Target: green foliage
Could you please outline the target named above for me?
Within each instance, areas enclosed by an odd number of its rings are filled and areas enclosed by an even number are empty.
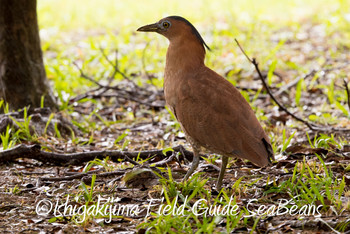
[[[127,137],[130,131],[131,130],[127,129],[119,136],[118,137],[114,142],[114,144],[115,144],[119,146],[119,143],[122,142],[124,143],[120,146],[121,150],[124,150],[130,142],[126,137]]]
[[[228,205],[233,206],[237,205],[236,199],[229,195],[223,190],[212,200],[211,195],[204,186],[208,179],[204,180],[200,178],[200,173],[195,174],[186,182],[176,183],[172,177],[171,170],[168,169],[169,180],[161,176],[162,190],[164,198],[164,203],[159,205],[162,207],[157,211],[151,213],[151,217],[148,217],[146,221],[140,224],[137,228],[143,228],[152,233],[175,233],[175,230],[180,230],[186,233],[196,231],[196,233],[214,233],[218,224],[224,222],[226,223],[226,228],[227,232],[230,232],[240,225],[240,221],[245,213],[244,211],[236,211],[237,214],[233,215],[219,215],[223,208]],[[201,205],[198,206],[198,212],[193,212],[193,206],[196,202]],[[240,182],[239,182],[235,184],[236,188]],[[198,215],[199,213],[203,213],[203,215]]]
[[[285,42],[285,40],[280,40],[276,46],[270,50],[269,54],[265,57],[263,62],[262,63],[263,65],[267,63],[267,61],[271,61],[269,60],[273,58],[275,57],[276,57],[276,55],[277,51],[281,49]],[[271,66],[270,68],[271,72],[270,77],[272,77],[272,73],[274,72],[277,62],[277,60],[273,60],[272,64],[271,62]],[[271,85],[271,83],[268,84]]]
[[[197,173],[192,176],[191,177],[188,181],[184,181],[179,183],[173,180],[172,173],[169,167],[167,171],[168,173],[168,178],[163,177],[154,171],[160,178],[160,181],[162,185],[162,187],[167,192],[164,192],[165,197],[172,198],[177,197],[175,196],[180,196],[183,198],[186,196],[190,196],[190,198],[192,198],[198,194],[201,196],[209,196],[208,191],[204,189],[204,186],[208,180],[209,179],[203,179],[200,177],[201,173]]]
[[[115,168],[109,162],[109,157],[105,157],[103,160],[96,158],[93,160],[87,163],[83,169],[84,174],[85,173],[89,172],[92,168],[93,167],[97,165],[98,166],[102,167],[105,171],[109,172],[114,170]]]
[[[86,186],[84,182],[81,183],[81,187],[83,188],[84,192],[84,194],[83,194],[86,201],[88,203],[92,201],[93,197],[94,186],[96,178],[96,174],[93,174],[92,177],[92,179],[90,187],[90,192],[89,190],[87,186]]]
[[[7,102],[6,102],[2,99],[0,99],[0,110],[2,107],[3,110],[2,111],[6,114],[10,113],[9,112],[9,106]]]
[[[319,211],[327,211],[333,205],[339,213],[345,208],[341,200],[345,187],[344,178],[338,178],[334,177],[332,170],[326,166],[321,156],[317,155],[317,157],[320,163],[303,161],[296,164],[294,168],[292,177],[284,181],[277,186],[274,186],[265,192],[265,194],[274,193],[288,194],[293,201],[289,207],[290,207],[294,204],[298,206],[299,208],[317,204],[322,205],[319,209]]]
[[[312,148],[320,148],[331,149],[335,146],[339,149],[342,147],[343,143],[340,143],[335,139],[334,134],[331,134],[331,136],[326,135],[321,133],[322,134],[317,135],[311,140],[308,134],[309,133],[306,133],[309,143]]]
[[[286,131],[287,130],[283,129],[282,144],[281,149],[281,153],[284,152],[285,152],[285,151],[290,144],[290,143],[294,136],[296,132],[293,132],[287,139]]]
[[[6,141],[8,142],[11,137],[14,144],[15,143],[23,141],[36,142],[38,137],[35,132],[35,130],[30,123],[31,119],[31,116],[28,116],[26,106],[23,110],[23,120],[20,121],[9,115],[9,118],[18,126],[18,130],[13,134],[9,135],[9,131],[14,131],[9,129],[8,127],[8,132],[4,134],[8,136]]]
[[[12,139],[12,133],[13,129],[8,125],[4,134],[0,134],[1,141],[2,145],[2,149],[4,150],[12,148],[16,143],[13,138],[12,140],[11,137]]]
[[[275,60],[273,60],[268,71],[267,77],[267,81],[268,85],[271,85],[272,84],[272,80],[273,74],[276,68],[277,62],[276,58]]]
[[[334,124],[338,122],[338,119],[330,113],[323,113],[319,116],[314,114],[310,115],[309,116],[309,120],[323,124]]]
[[[300,79],[297,84],[296,88],[295,101],[298,106],[300,102],[300,100],[302,93],[303,79]]]

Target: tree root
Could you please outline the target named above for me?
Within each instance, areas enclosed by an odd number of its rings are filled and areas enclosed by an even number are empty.
[[[49,152],[42,150],[40,145],[37,144],[33,145],[29,145],[21,144],[8,150],[0,151],[0,162],[9,162],[14,161],[19,158],[23,158],[34,159],[44,163],[56,165],[58,166],[63,165],[82,165],[80,164],[96,159],[94,158],[102,159],[108,157],[113,161],[117,162],[121,159],[125,159],[129,161],[137,158],[146,159],[150,157],[155,156],[162,158],[167,157],[164,154],[162,149],[158,150],[138,151],[132,152],[126,151],[110,150],[100,151],[96,151],[73,153],[66,154],[60,153]],[[193,153],[187,150],[181,145],[171,148],[176,152],[180,152],[182,156],[190,160],[193,158]]]

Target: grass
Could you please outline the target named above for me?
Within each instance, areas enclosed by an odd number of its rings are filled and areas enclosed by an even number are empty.
[[[153,213],[138,227],[154,233],[175,233],[175,230],[183,230],[185,234],[197,229],[196,233],[206,232],[210,233],[215,232],[217,226],[220,222],[227,232],[232,232],[238,228],[246,227],[253,232],[257,227],[259,220],[263,220],[271,216],[299,216],[300,218],[314,216],[319,217],[324,213],[334,212],[340,214],[349,210],[349,205],[342,202],[341,198],[345,196],[346,188],[344,177],[336,177],[333,173],[330,166],[326,165],[321,156],[317,156],[316,161],[302,161],[297,163],[294,168],[291,177],[286,180],[273,181],[272,186],[269,186],[269,181],[266,181],[266,189],[263,197],[257,199],[253,199],[247,204],[237,203],[237,201],[248,195],[256,187],[256,183],[262,179],[260,178],[253,181],[242,177],[235,182],[230,191],[223,189],[217,196],[213,196],[207,192],[206,185],[206,180],[202,178],[200,174],[195,174],[188,183],[176,183],[172,178],[170,169],[168,171],[169,179],[162,179],[162,191],[165,199],[163,204],[159,210]],[[266,202],[270,194],[282,197],[275,201]],[[343,223],[338,230],[345,230],[347,224]],[[259,209],[253,209],[255,203],[260,204]]]
[[[321,209],[325,211],[329,209],[330,205],[334,205],[339,211],[344,208],[339,198],[343,196],[344,189],[345,185],[344,178],[335,178],[333,175],[331,170],[325,164],[320,156],[317,156],[321,163],[317,164],[314,162],[307,162],[304,160],[303,162],[297,163],[293,171],[293,176],[289,179],[278,185],[278,187],[273,187],[265,193],[271,193],[269,192],[288,194],[293,201],[294,204],[299,208],[312,205],[318,203],[320,207],[317,213],[321,214]]]
[[[169,179],[162,178],[162,192],[165,199],[165,204],[161,205],[157,212],[152,212],[150,217],[144,222],[139,225],[139,227],[151,232],[160,233],[175,233],[175,230],[183,230],[184,233],[189,233],[193,230],[197,230],[197,233],[206,232],[210,233],[214,231],[217,225],[225,219],[224,216],[227,216],[227,232],[231,231],[238,226],[240,220],[243,215],[243,211],[239,211],[238,207],[234,199],[227,194],[224,190],[213,200],[205,185],[208,179],[203,179],[200,174],[196,174],[190,178],[190,180],[184,183],[175,183],[171,175],[171,171],[168,169],[168,175]]]

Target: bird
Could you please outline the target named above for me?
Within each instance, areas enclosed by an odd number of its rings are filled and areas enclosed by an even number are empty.
[[[202,147],[213,153],[221,155],[222,163],[216,185],[217,190],[221,189],[227,164],[230,157],[245,159],[260,167],[271,165],[274,155],[269,138],[263,129],[250,105],[235,86],[226,79],[205,65],[206,50],[211,50],[196,28],[187,20],[180,16],[168,16],[155,23],[146,25],[136,29],[140,32],[155,32],[167,38],[169,42],[166,57],[163,88],[166,103],[176,118],[193,150],[193,162],[182,181],[186,181],[198,167]]]

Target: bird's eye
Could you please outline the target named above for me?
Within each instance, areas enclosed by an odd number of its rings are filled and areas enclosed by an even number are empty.
[[[162,26],[165,28],[168,28],[170,25],[171,24],[167,22],[163,22]]]

